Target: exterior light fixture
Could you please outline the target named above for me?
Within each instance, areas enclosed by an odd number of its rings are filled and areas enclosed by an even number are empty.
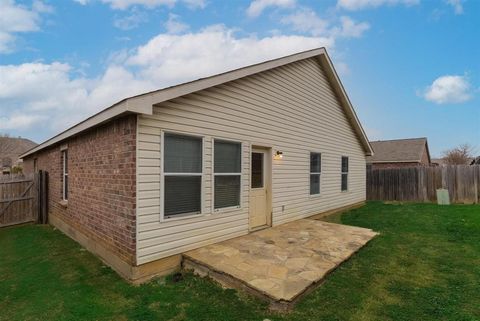
[[[275,156],[274,154],[274,159],[277,160],[279,160],[283,158],[283,152],[281,151],[276,151]]]

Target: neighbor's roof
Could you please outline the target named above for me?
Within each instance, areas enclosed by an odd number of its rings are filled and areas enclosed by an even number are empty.
[[[427,138],[423,137],[424,138],[417,138],[403,139],[379,141],[371,141],[370,143],[375,155],[367,157],[367,163],[379,163],[402,162],[421,162],[424,151],[426,150],[429,162],[430,162],[430,157],[428,147]]]
[[[21,155],[22,158],[67,139],[95,126],[102,124],[114,118],[128,114],[142,114],[153,115],[153,105],[182,96],[218,85],[302,60],[316,57],[324,69],[340,102],[358,137],[364,148],[366,155],[371,155],[373,152],[366,135],[362,127],[350,101],[327,53],[325,48],[318,48],[244,67],[223,73],[208,77],[135,96],[124,99],[51,138],[32,149]]]

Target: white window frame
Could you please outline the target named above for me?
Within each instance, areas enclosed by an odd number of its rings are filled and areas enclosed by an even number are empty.
[[[349,190],[349,170],[350,160],[348,156],[342,156],[341,159],[341,181],[340,179],[341,186],[341,192],[348,192]],[[346,178],[347,183],[347,187],[344,191],[342,184],[343,178],[344,173],[346,175],[347,179]],[[346,158],[347,160],[347,171],[345,172],[343,172],[343,158]]]
[[[200,217],[205,215],[203,203],[205,198],[204,193],[205,181],[204,183],[205,175],[205,138],[204,136],[183,132],[167,130],[165,131],[161,130],[161,148],[160,183],[160,221],[172,221]],[[165,134],[171,134],[175,135],[192,137],[197,138],[201,138],[202,142],[202,156],[201,173],[164,173],[165,165],[164,163],[165,159],[165,153],[164,149],[165,143]],[[200,212],[194,212],[178,214],[174,216],[170,217],[165,217],[165,176],[201,176],[200,197]]]
[[[216,137],[217,138],[212,138],[211,145],[212,143],[212,157],[211,161],[212,165],[211,186],[212,201],[211,206],[212,213],[221,213],[236,210],[242,209],[242,201],[243,193],[242,189],[243,177],[243,143],[239,141],[235,140]],[[240,144],[240,155],[241,159],[240,166],[240,173],[215,173],[215,166],[214,162],[215,156],[215,152],[214,148],[215,144],[215,140],[228,142]],[[240,193],[239,197],[240,203],[238,206],[233,206],[215,209],[215,176],[240,176]]]
[[[321,195],[321,189],[322,191],[321,185],[321,181],[322,181],[321,177],[323,161],[322,163],[322,153],[320,152],[314,151],[310,151],[309,156],[309,195],[312,197],[317,197]],[[311,172],[311,155],[313,154],[319,154],[320,156],[320,172]],[[315,194],[311,194],[311,175],[318,175],[319,177],[319,192]]]
[[[61,150],[62,166],[62,200],[67,201],[68,201],[68,195],[66,195],[66,187],[68,188],[66,184],[66,179],[64,178],[68,177],[68,171],[66,171],[66,167],[68,166],[68,149],[63,149]]]

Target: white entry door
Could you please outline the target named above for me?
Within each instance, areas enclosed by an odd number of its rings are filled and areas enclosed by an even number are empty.
[[[267,171],[269,167],[269,159],[267,150],[257,149],[252,149],[250,169],[251,169],[251,178],[250,180],[251,184],[250,195],[250,212],[249,221],[250,229],[256,229],[267,226],[269,223],[268,189],[269,185],[267,179]]]

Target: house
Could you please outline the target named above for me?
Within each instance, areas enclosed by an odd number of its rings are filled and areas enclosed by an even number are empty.
[[[372,149],[324,47],[249,66],[206,78],[128,98],[121,101],[46,141],[22,155],[26,171],[44,170],[49,172],[49,222],[99,256],[125,278],[139,283],[153,276],[168,273],[179,267],[182,252],[240,236],[260,229],[319,214],[360,205],[366,200],[366,157],[372,154]]]
[[[371,141],[370,143],[374,151],[374,155],[368,156],[367,159],[367,165],[374,169],[420,166],[429,166],[431,163],[430,155],[427,140],[424,136],[423,138],[417,138],[401,139],[377,141]]]
[[[431,165],[436,166],[445,166],[446,164],[444,159],[442,158],[432,158],[431,161]]]
[[[11,137],[7,135],[0,135],[0,166],[1,174],[10,174],[19,168],[21,169],[22,163],[20,158],[19,160],[19,155],[36,146],[37,144],[30,140],[25,138],[19,137]]]

